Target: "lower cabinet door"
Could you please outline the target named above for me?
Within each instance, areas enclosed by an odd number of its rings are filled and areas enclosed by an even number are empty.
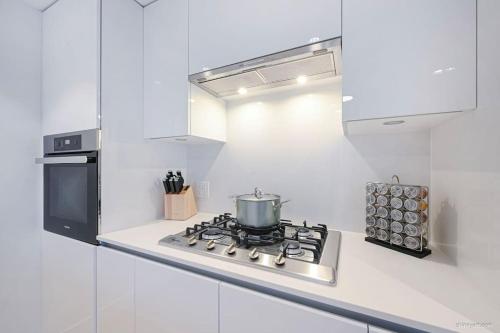
[[[42,231],[42,277],[41,286],[42,290],[41,299],[42,333],[95,333],[96,321],[95,295],[96,285],[96,246],[48,232]],[[2,303],[1,307],[9,306]]]
[[[97,248],[97,333],[134,333],[135,319],[134,294],[135,257],[119,251],[100,246]]]
[[[141,258],[137,258],[135,270],[136,333],[217,333],[219,329],[218,321],[219,311],[218,307],[219,297],[219,282],[205,277]]]
[[[369,325],[369,333],[395,333],[397,332],[387,330],[373,326]]]
[[[270,333],[283,332],[292,333],[315,332],[344,333],[368,333],[367,324],[355,321],[294,303],[239,287],[227,284],[221,282],[220,287],[220,333],[231,333],[235,332],[242,333]]]

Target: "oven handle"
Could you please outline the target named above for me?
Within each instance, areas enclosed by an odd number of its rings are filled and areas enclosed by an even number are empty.
[[[38,164],[82,164],[91,163],[93,159],[86,157],[88,156],[58,156],[60,157],[53,156],[55,157],[35,158],[35,163]]]

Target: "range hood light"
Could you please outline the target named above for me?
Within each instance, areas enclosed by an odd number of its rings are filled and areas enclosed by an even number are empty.
[[[247,89],[245,87],[241,87],[238,89],[238,93],[241,95],[245,95],[247,93]]]
[[[345,95],[347,96],[343,96],[342,101],[345,102],[351,101],[353,98],[353,96]]]
[[[307,76],[303,75],[299,75],[297,78],[297,83],[301,85],[305,84],[306,83],[308,79]]]

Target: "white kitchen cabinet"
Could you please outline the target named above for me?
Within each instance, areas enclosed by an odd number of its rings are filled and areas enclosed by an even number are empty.
[[[188,2],[184,0],[159,0],[144,8],[144,138],[169,138],[176,141],[196,142],[206,140],[225,141],[225,102],[217,99],[188,82]]]
[[[122,252],[100,246],[97,250],[97,333],[135,333],[135,306],[134,302],[135,292],[135,257]]]
[[[397,332],[387,330],[377,327],[370,325],[369,326],[368,332],[371,333],[395,333]]]
[[[42,279],[41,283],[42,297],[42,333],[64,332],[69,333],[89,333],[96,332],[96,252],[96,247],[92,245],[48,232],[42,232]]]
[[[476,0],[413,1],[385,0],[381,1],[359,0],[343,1],[342,32],[343,87],[344,100],[342,114],[349,134],[393,131],[400,127],[412,130],[432,127],[454,115],[459,111],[470,110],[476,108]],[[384,127],[383,122],[405,120],[402,125]]]
[[[43,12],[42,73],[42,124],[44,135],[82,130],[99,127],[99,65],[100,5],[100,0],[59,0]]]
[[[199,72],[243,61],[308,44],[312,42],[341,36],[341,0],[275,0],[271,1],[261,0],[246,1],[242,0],[189,0],[189,70],[190,74]]]
[[[218,333],[219,310],[218,306],[219,296],[219,282],[208,278],[145,259],[137,258],[135,270],[136,333],[175,333],[179,332],[192,333]]]
[[[355,321],[270,296],[221,282],[220,287],[220,333],[227,333],[237,332],[242,333],[252,333],[256,332],[265,333],[283,332],[292,333],[312,332],[349,333],[367,333],[367,324]],[[244,324],[251,322],[251,326]]]

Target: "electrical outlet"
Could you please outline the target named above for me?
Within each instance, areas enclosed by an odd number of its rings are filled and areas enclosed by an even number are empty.
[[[201,199],[208,199],[210,194],[210,183],[207,181],[199,181],[201,182],[197,182],[195,188],[195,196]]]

